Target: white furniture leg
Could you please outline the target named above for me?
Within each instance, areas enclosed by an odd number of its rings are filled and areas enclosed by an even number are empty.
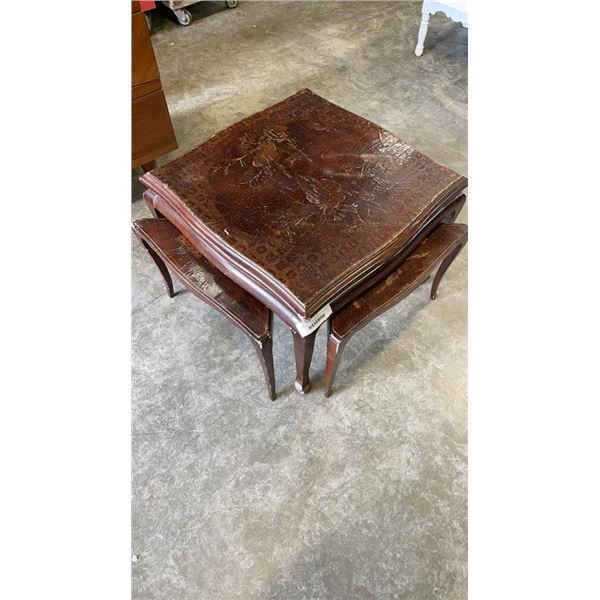
[[[418,34],[417,45],[415,51],[416,56],[422,56],[424,48],[424,44],[427,33],[430,17],[429,12],[423,12],[420,26]]]
[[[468,20],[467,5],[464,0],[445,0],[442,2],[438,0],[424,0],[422,8],[422,18],[418,34],[417,45],[415,51],[416,56],[420,56],[423,54],[424,44],[428,29],[430,15],[441,12],[446,16],[456,22],[460,22],[465,28],[468,28]]]

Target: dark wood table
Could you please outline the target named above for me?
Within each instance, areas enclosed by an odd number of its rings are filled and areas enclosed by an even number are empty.
[[[317,329],[329,317],[396,267],[438,223],[454,221],[463,204],[468,179],[432,160],[378,126],[304,89],[296,94],[229,127],[168,164],[144,174],[141,179],[148,189],[144,197],[155,212],[168,218],[210,262],[272,310],[290,327],[294,341],[297,374],[296,389],[303,394],[310,389],[309,370]]]

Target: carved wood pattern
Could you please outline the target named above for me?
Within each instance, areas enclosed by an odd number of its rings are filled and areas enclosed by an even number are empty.
[[[467,184],[466,178],[430,159],[380,127],[323,99],[308,90],[303,90],[289,98],[233,125],[186,154],[142,177],[142,181],[157,193],[189,227],[185,234],[194,244],[193,228],[202,233],[202,243],[210,245],[239,270],[243,269],[275,298],[291,307],[299,317],[309,316],[342,292],[345,287],[392,256],[442,208],[453,200]]]

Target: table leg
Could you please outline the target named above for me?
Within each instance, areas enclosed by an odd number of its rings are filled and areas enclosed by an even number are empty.
[[[164,218],[164,216],[155,208],[152,197],[148,194],[144,193],[143,197],[150,212],[154,218]]]
[[[423,8],[422,18],[419,30],[418,35],[417,45],[415,51],[416,56],[420,56],[423,54],[424,44],[427,33],[429,23],[430,15],[425,6]]]
[[[332,387],[336,372],[344,349],[347,341],[345,338],[341,340],[337,338],[330,332],[328,336],[326,364],[325,381],[325,386],[324,393],[325,397],[329,397],[331,394]]]
[[[309,371],[312,358],[317,330],[316,330],[304,338],[297,332],[294,329],[290,328],[293,337],[295,357],[297,375],[295,383],[296,390],[301,394],[305,394],[309,392],[311,388],[309,376]]]
[[[272,338],[270,337],[262,342],[259,342],[251,338],[254,346],[262,369],[264,373],[268,391],[268,395],[271,400],[275,400],[276,398],[275,376],[274,369],[272,347]]]

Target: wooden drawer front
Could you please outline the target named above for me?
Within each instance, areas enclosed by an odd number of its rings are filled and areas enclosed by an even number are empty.
[[[132,152],[133,168],[177,148],[177,145],[164,94],[161,89],[137,99],[132,102]]]
[[[154,80],[158,81],[160,77],[151,41],[146,22],[145,17],[143,13],[137,13],[132,15],[132,87],[138,86]]]

